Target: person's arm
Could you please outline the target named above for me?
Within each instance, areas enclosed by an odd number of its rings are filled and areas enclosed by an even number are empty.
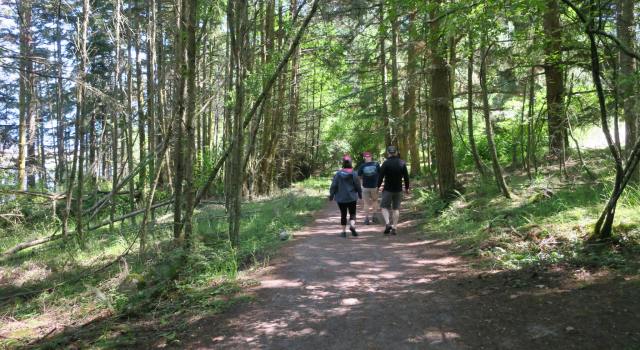
[[[402,173],[403,171],[403,177],[405,185],[405,191],[408,195],[410,186],[408,170],[406,164],[406,162],[403,166]]]
[[[355,188],[358,194],[359,199],[362,199],[362,187],[360,183],[354,173],[354,182]]]
[[[332,201],[336,193],[338,188],[337,177],[338,176],[334,175],[330,189],[329,200],[331,200]]]
[[[379,189],[381,186],[383,182],[385,174],[385,170],[386,170],[385,164],[381,164],[383,165],[380,167],[378,179],[377,188]]]

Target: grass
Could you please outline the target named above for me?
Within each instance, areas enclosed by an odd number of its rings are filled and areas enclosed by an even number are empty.
[[[503,197],[492,180],[481,180],[468,184],[464,195],[448,205],[438,199],[435,193],[424,190],[417,190],[418,200],[426,211],[427,219],[424,230],[428,236],[452,240],[466,254],[481,257],[483,262],[493,268],[516,269],[528,266],[560,263],[594,267],[606,266],[638,272],[637,257],[640,251],[640,186],[628,187],[619,203],[614,224],[615,244],[589,245],[585,239],[591,232],[612,189],[612,174],[604,165],[607,161],[600,158],[590,164],[597,172],[600,180],[594,183],[583,179],[578,165],[569,169],[570,179],[561,179],[554,173],[555,169],[542,169],[540,176],[530,182],[524,174],[510,174],[508,178],[513,197],[510,201]]]
[[[185,256],[173,242],[170,224],[160,221],[149,233],[146,254],[139,254],[137,242],[133,244],[130,254],[105,268],[132,244],[137,237],[138,223],[125,222],[117,224],[113,233],[106,228],[88,233],[82,247],[73,239],[63,239],[20,252],[13,258],[0,261],[0,348],[24,346],[58,326],[47,340],[36,343],[39,348],[81,347],[114,348],[129,346],[146,338],[133,335],[144,331],[149,334],[147,342],[163,339],[168,343],[177,341],[178,335],[189,324],[184,320],[219,313],[235,303],[251,299],[241,291],[253,282],[238,277],[239,272],[265,263],[281,243],[279,232],[283,230],[293,233],[309,220],[311,212],[322,207],[325,201],[321,195],[318,180],[311,180],[270,197],[244,203],[239,248],[231,248],[226,233],[227,225],[223,207],[213,204],[199,208],[194,217],[196,231],[191,250]],[[0,248],[4,250],[19,242],[51,234],[53,226],[42,222],[11,227],[9,234],[0,236]],[[70,326],[89,322],[91,326]]]

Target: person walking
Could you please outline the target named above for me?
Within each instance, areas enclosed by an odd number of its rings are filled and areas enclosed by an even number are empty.
[[[356,207],[358,198],[362,199],[362,188],[358,179],[357,175],[353,170],[352,161],[350,156],[346,155],[342,159],[342,169],[338,170],[334,176],[330,188],[329,200],[336,200],[341,213],[342,237],[346,237],[347,215],[347,211],[349,214],[349,226],[352,236],[358,236],[355,225],[356,215]]]
[[[362,181],[363,195],[363,202],[365,217],[364,224],[368,225],[372,222],[375,222],[375,216],[372,214],[377,212],[378,208],[378,190],[377,185],[380,168],[380,164],[377,162],[372,160],[372,156],[370,152],[367,151],[362,153],[365,161],[358,169],[358,175]],[[371,214],[371,222],[369,217],[370,212]]]
[[[408,171],[406,166],[406,162],[399,157],[396,146],[388,146],[387,149],[388,158],[383,163],[380,169],[380,173],[377,185],[379,189],[384,182],[380,205],[385,222],[385,226],[384,235],[390,234],[395,235],[400,214],[399,210],[402,199],[402,182],[404,179],[404,191],[408,194],[410,185]],[[392,224],[390,224],[390,210],[393,210]]]

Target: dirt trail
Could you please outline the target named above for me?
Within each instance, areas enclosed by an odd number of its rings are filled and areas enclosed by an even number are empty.
[[[609,283],[595,284],[574,290],[566,286],[556,272],[532,273],[528,272],[485,274],[472,271],[464,260],[451,254],[446,242],[424,239],[412,233],[417,225],[409,220],[400,224],[397,236],[382,236],[382,226],[358,226],[360,237],[341,238],[337,208],[332,203],[316,215],[315,221],[305,229],[295,233],[295,240],[282,249],[272,266],[253,276],[262,283],[253,290],[257,301],[238,306],[217,318],[200,320],[191,326],[192,334],[181,342],[180,348],[203,349],[493,349],[585,349],[626,348],[631,344],[640,344],[640,308],[637,295],[630,295],[623,282],[618,289]],[[605,309],[586,305],[600,301],[603,294],[618,296],[606,302]]]

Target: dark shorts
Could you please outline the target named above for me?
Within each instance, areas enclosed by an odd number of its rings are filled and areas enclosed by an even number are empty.
[[[395,192],[383,191],[382,193],[380,207],[383,208],[388,209],[392,208],[392,209],[396,210],[400,209],[400,204],[403,197],[402,192]]]

